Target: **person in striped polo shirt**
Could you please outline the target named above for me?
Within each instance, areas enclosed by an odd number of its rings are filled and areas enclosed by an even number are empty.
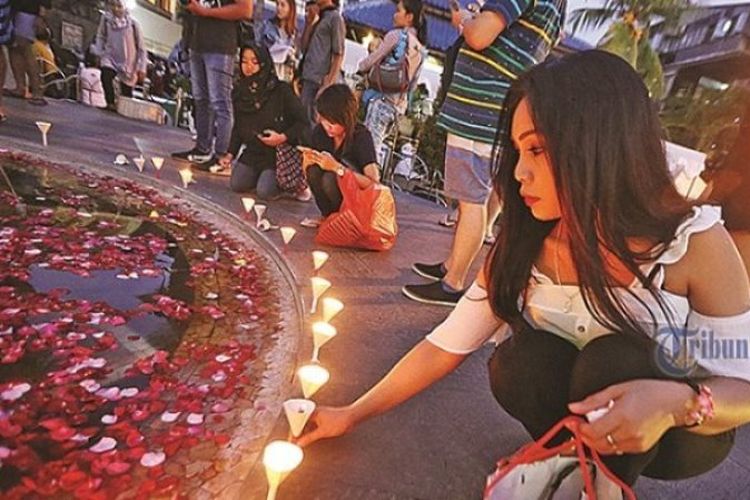
[[[406,296],[419,302],[453,306],[463,294],[469,270],[481,247],[488,218],[488,202],[491,192],[491,162],[497,127],[503,110],[503,103],[511,82],[528,69],[544,60],[561,36],[567,0],[487,0],[477,15],[456,8],[452,13],[452,21],[465,38],[455,63],[453,76],[437,123],[448,132],[445,159],[445,191],[447,196],[459,201],[459,216],[450,256],[443,262],[436,264],[415,263],[412,268],[419,275],[433,282],[421,285],[405,285],[402,290]]]

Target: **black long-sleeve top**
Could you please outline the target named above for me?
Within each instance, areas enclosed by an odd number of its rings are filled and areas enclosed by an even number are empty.
[[[234,124],[228,152],[236,157],[240,147],[244,144],[246,148],[241,161],[248,164],[261,165],[263,169],[271,169],[275,167],[275,148],[267,146],[258,139],[258,135],[268,128],[287,135],[289,145],[297,145],[306,143],[310,128],[306,111],[288,83],[280,81],[273,90],[272,94],[258,111],[240,111],[235,102],[234,109]]]

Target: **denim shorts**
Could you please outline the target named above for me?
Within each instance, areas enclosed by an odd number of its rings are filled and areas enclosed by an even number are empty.
[[[464,202],[478,204],[486,204],[492,189],[492,151],[493,145],[462,138],[452,134],[448,134],[446,143],[445,166],[445,177],[444,188],[446,196]]]

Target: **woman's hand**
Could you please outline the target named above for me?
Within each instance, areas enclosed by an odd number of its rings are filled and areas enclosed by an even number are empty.
[[[303,434],[296,440],[297,444],[304,447],[320,439],[336,437],[344,434],[348,432],[354,427],[355,423],[353,412],[349,407],[320,407],[311,415],[310,422],[315,425],[313,429]]]
[[[325,171],[336,172],[343,167],[329,152],[322,152],[312,149],[305,148],[303,151],[303,165],[305,168],[312,165],[317,165]]]
[[[230,168],[232,163],[233,155],[230,153],[226,153],[225,155],[221,156],[218,160],[219,165],[220,165],[225,168]]]
[[[686,384],[674,381],[649,379],[640,379],[613,385],[578,402],[569,404],[570,411],[579,415],[607,406],[610,400],[614,401],[612,408],[602,417],[594,422],[581,425],[581,433],[586,444],[603,454],[642,453],[652,448],[667,430],[681,424],[694,394],[691,388]]]
[[[379,184],[381,179],[379,166],[375,163],[372,163],[365,166],[363,170],[363,174],[368,178],[374,182],[374,183]]]
[[[288,139],[286,135],[282,133],[279,133],[273,130],[266,130],[257,137],[261,142],[267,146],[272,147],[276,147],[287,142]]]

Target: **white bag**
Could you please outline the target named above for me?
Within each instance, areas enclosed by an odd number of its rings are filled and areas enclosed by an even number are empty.
[[[578,428],[582,421],[579,417],[571,416],[562,420],[537,441],[521,449],[512,456],[498,462],[496,471],[488,477],[487,484],[484,495],[485,500],[636,500],[633,491],[608,469],[595,450],[590,450],[591,458],[586,457],[586,448],[582,441]],[[545,448],[546,444],[564,428],[573,433],[573,438],[560,445],[550,448]],[[574,451],[575,455],[563,455]]]

